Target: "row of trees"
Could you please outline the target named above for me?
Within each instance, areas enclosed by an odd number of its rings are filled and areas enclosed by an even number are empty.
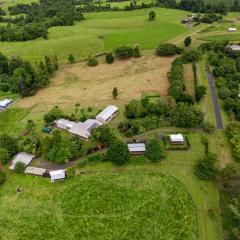
[[[215,84],[218,90],[218,95],[223,101],[223,106],[226,112],[230,115],[234,115],[236,120],[240,121],[240,102],[239,95],[240,91],[239,87],[240,81],[240,51],[232,51],[228,46],[228,42],[215,43],[211,43],[203,44],[201,48],[208,51],[208,59],[209,63],[213,66],[213,74],[215,78]]]
[[[0,53],[0,90],[5,91],[10,91],[14,93],[19,93],[22,97],[31,95],[35,94],[38,89],[49,84],[49,78],[53,77],[58,68],[58,61],[56,56],[51,57],[45,56],[45,59],[38,64],[34,65],[27,61],[25,61],[18,57],[13,57],[9,59],[7,57]]]

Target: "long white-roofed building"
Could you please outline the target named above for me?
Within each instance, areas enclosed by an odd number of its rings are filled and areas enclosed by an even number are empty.
[[[129,143],[128,145],[129,153],[132,155],[140,155],[145,154],[146,150],[146,148],[145,143]]]
[[[106,123],[110,122],[117,114],[119,109],[116,106],[110,105],[108,106],[101,112],[96,116],[96,119],[101,122],[105,124]]]
[[[59,119],[55,121],[56,126],[59,128],[66,130],[70,130],[76,123],[73,122],[65,119]]]
[[[227,45],[227,48],[231,49],[233,51],[240,51],[240,45],[232,44],[234,45]]]

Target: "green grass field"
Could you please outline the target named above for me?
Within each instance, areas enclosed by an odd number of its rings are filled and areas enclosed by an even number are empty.
[[[56,54],[59,58],[60,62],[66,62],[69,54],[74,54],[75,58],[78,59],[89,56],[91,54],[113,50],[117,47],[123,45],[128,45],[139,44],[141,49],[150,49],[155,48],[160,42],[164,42],[169,40],[184,32],[191,31],[180,23],[187,13],[188,12],[176,10],[156,8],[157,19],[154,21],[148,21],[148,12],[152,9],[144,9],[126,12],[113,12],[93,13],[85,14],[86,20],[82,22],[78,22],[74,26],[66,27],[54,27],[49,30],[49,40],[38,39],[33,41],[21,42],[0,42],[0,52],[8,56],[18,55],[25,59],[33,61],[41,59],[46,55],[52,55]]]
[[[226,40],[233,41],[240,41],[240,33],[229,34],[225,33],[227,34],[217,34],[206,36],[201,37],[197,38],[200,40],[209,41],[222,41]]]
[[[1,239],[44,239],[85,239],[94,240],[107,239],[144,239],[149,240],[162,239],[166,240],[173,239],[178,239],[193,240],[197,238],[196,210],[191,197],[184,186],[177,180],[169,176],[149,171],[142,171],[138,170],[119,173],[108,172],[88,174],[90,175],[79,176],[61,183],[51,184],[48,180],[39,178],[19,176],[13,176],[4,186],[1,192],[0,199],[0,225]],[[17,193],[16,191],[16,184],[23,186],[23,193]]]

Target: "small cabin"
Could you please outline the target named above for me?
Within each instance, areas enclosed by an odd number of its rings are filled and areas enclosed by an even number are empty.
[[[237,28],[235,28],[231,27],[233,28],[228,28],[228,31],[231,32],[236,32],[237,30]]]
[[[130,155],[141,155],[145,154],[146,150],[146,148],[145,143],[129,143],[128,146],[128,148]]]
[[[51,171],[49,172],[51,180],[51,182],[59,181],[65,179],[66,176],[65,171],[64,169],[60,169],[62,170],[57,170]]]
[[[172,145],[181,145],[185,143],[185,142],[184,138],[182,134],[172,134],[169,136],[170,142]]]
[[[101,112],[96,116],[96,120],[100,121],[101,123],[105,124],[109,122],[116,116],[118,112],[118,108],[116,106],[110,105],[108,106]]]

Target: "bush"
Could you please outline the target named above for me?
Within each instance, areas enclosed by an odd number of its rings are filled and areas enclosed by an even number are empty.
[[[172,56],[178,53],[178,49],[176,45],[170,43],[166,43],[164,44],[160,44],[156,50],[156,54],[160,56]]]
[[[206,121],[205,121],[203,125],[203,131],[207,133],[208,134],[213,134],[215,130],[215,128],[214,124],[210,123],[212,122]]]
[[[141,55],[140,50],[138,46],[135,46],[133,49],[132,55],[134,58],[138,58],[142,56]]]
[[[71,53],[68,58],[68,60],[71,64],[74,63],[75,60],[73,55]]]
[[[0,148],[3,148],[7,150],[9,155],[11,156],[9,157],[11,157],[17,153],[18,152],[18,148],[17,141],[16,139],[6,134],[1,134],[0,137]]]
[[[7,150],[3,148],[0,147],[0,162],[3,164],[7,164],[11,159],[11,158]]]
[[[191,49],[184,51],[184,53],[182,54],[182,58],[185,63],[193,62],[194,61],[198,61],[199,59],[199,53],[196,51],[192,49]]]
[[[148,145],[147,143],[146,150],[145,156],[151,161],[154,162],[158,162],[166,157],[165,156],[165,155],[163,150],[160,145],[160,143],[158,139],[152,139]]]
[[[0,185],[2,185],[6,180],[6,176],[4,172],[0,170]]]
[[[196,166],[195,169],[195,175],[199,178],[203,180],[214,180],[218,171],[217,170],[216,166],[215,168],[216,159],[216,155],[209,153],[207,154],[206,154],[204,158],[200,160],[199,161]]]
[[[25,169],[25,164],[21,162],[17,162],[14,167],[14,171],[18,174],[23,174]]]
[[[186,37],[184,41],[184,45],[187,47],[191,44],[192,41],[190,36]]]
[[[110,146],[108,149],[106,154],[107,160],[111,161],[116,165],[122,165],[126,163],[130,160],[129,149],[128,151],[128,146],[122,142],[118,140],[115,140]]]
[[[94,57],[89,57],[87,65],[90,66],[97,66],[98,64],[98,62],[96,58]]]
[[[115,52],[116,56],[121,59],[124,59],[132,57],[133,53],[133,49],[130,47],[123,46],[118,48],[115,50]]]
[[[44,120],[46,124],[50,124],[54,122],[52,121],[54,121],[62,117],[63,117],[63,111],[59,108],[57,107],[59,106],[55,106],[55,107],[51,109],[48,113],[44,115]]]
[[[114,62],[114,57],[112,53],[107,53],[106,56],[106,61],[109,65],[110,64]]]
[[[203,97],[204,95],[205,97],[207,88],[204,86],[197,86],[195,89],[195,98],[198,103]]]
[[[221,99],[225,99],[231,96],[231,91],[226,87],[221,87],[218,92],[218,94]]]
[[[101,162],[106,161],[106,155],[104,154],[95,154],[87,157],[88,161],[90,164],[94,164],[98,162]]]

